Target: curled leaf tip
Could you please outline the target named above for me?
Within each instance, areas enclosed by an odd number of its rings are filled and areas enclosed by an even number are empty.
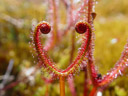
[[[85,22],[81,21],[77,23],[76,22],[75,28],[76,32],[80,34],[82,34],[86,32],[87,30],[88,28],[89,30],[89,25]]]
[[[40,28],[40,32],[44,34],[48,34],[51,30],[51,27],[48,22],[42,21],[44,22],[41,22]]]

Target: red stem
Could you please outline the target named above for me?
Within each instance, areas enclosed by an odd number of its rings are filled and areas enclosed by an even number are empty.
[[[97,87],[93,87],[93,88],[90,94],[88,95],[91,96],[95,96],[97,91]]]
[[[88,96],[88,83],[87,74],[87,70],[88,69],[84,68],[85,77],[83,78],[85,79],[84,82],[84,95],[82,96]]]
[[[44,49],[48,51],[49,50],[53,48],[58,42],[59,41],[58,38],[59,40],[58,35],[58,25],[57,27],[58,23],[58,13],[57,15],[58,11],[57,13],[57,7],[56,0],[49,0],[49,2],[47,2],[51,5],[49,7],[51,8],[48,10],[52,10],[52,14],[49,14],[52,16],[48,17],[51,19],[51,23],[53,23],[53,27],[52,25],[53,29],[51,34],[51,38],[49,38],[49,39],[46,43],[46,45]]]
[[[93,36],[92,35],[91,42],[89,46],[89,50],[88,53],[89,53],[88,65],[87,68],[88,68],[88,72],[89,72],[90,77],[94,86],[97,85],[98,82],[96,81],[97,73],[95,69],[95,66],[94,67],[93,50],[92,49],[94,44],[93,44]],[[88,1],[88,23],[91,25],[91,27],[93,27],[91,23],[92,23],[91,13],[92,13],[93,0],[90,0]],[[92,34],[93,35],[93,34]]]
[[[60,96],[65,96],[65,77],[61,76],[60,77]]]
[[[71,92],[72,96],[76,96],[76,92],[74,83],[74,79],[69,77],[68,80],[69,87]]]
[[[101,81],[102,82],[99,82],[98,86],[103,86],[110,83],[111,81],[115,79],[119,76],[123,74],[122,72],[123,72],[126,70],[124,69],[128,67],[128,43],[127,43],[123,52],[122,55],[119,60],[116,64],[114,68],[106,75],[105,75]]]

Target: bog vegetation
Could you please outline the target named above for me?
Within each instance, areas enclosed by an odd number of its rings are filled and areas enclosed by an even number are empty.
[[[0,0],[0,90],[0,95],[5,96],[17,96],[17,94],[20,96],[60,96],[59,85],[59,80],[55,78],[51,79],[52,78],[52,74],[49,75],[46,68],[39,69],[37,65],[39,65],[37,54],[31,42],[32,35],[29,34],[34,30],[37,23],[43,20],[50,20],[47,18],[50,18],[48,14],[49,9],[48,5],[47,0],[19,0],[21,1],[13,0]],[[121,53],[123,50],[128,38],[128,26],[127,28],[128,22],[128,9],[127,11],[128,1],[126,0],[97,0],[95,8],[96,16],[94,21],[95,35],[95,44],[94,49],[95,47],[94,53],[96,68],[99,70],[97,78],[102,78],[101,74],[102,75],[109,73],[108,70],[114,67],[115,63],[119,60]],[[63,39],[62,37],[61,43],[53,47],[48,52],[48,54],[53,60],[59,68],[64,69],[68,66],[71,61],[74,60],[77,55],[78,49],[81,45],[80,43],[81,37],[77,32],[73,35],[69,32]],[[93,86],[90,87],[91,83],[90,81],[86,87],[84,86],[85,82],[85,71],[81,71],[74,75],[73,81],[66,79],[65,86],[65,92],[66,96],[83,96],[85,89],[87,89],[86,94],[89,94],[91,91]],[[99,88],[98,92],[101,92],[105,96],[127,96],[128,92],[128,80],[127,76],[128,72],[128,67],[122,73],[118,72],[122,75],[107,86],[102,87],[104,88]],[[66,11],[64,3],[60,3],[60,9],[57,10],[60,15],[59,21],[62,23],[58,25],[60,29],[64,29],[68,26],[65,26],[67,21],[66,16]],[[50,38],[50,35],[41,35],[42,40],[42,44],[46,44],[43,42],[51,42],[46,38]],[[75,38],[74,55],[72,59],[70,54],[72,47],[73,37],[74,36]],[[9,65],[13,67],[9,70],[11,70],[8,75],[8,79],[3,76],[6,72]],[[75,88],[70,88],[72,84]],[[89,80],[87,78],[87,83]],[[63,0],[61,1],[67,1]],[[78,1],[80,0],[75,0]]]

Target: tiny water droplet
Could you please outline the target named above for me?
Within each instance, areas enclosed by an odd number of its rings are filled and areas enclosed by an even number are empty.
[[[122,70],[119,70],[119,74],[122,76],[123,75],[121,71]]]
[[[108,76],[110,73],[107,73]]]
[[[128,63],[124,64],[128,67]]]
[[[96,1],[96,4],[98,4],[98,1]]]
[[[84,67],[83,64],[81,64],[79,65],[81,70],[83,70]]]
[[[117,78],[117,74],[115,74],[114,78]]]

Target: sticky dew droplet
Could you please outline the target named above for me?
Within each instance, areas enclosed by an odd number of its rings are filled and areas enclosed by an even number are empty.
[[[116,73],[114,77],[116,79],[118,75]]]
[[[69,73],[68,78],[72,79],[72,77],[73,77],[71,73],[70,75]]]
[[[33,59],[34,57],[34,55],[32,54]]]
[[[84,67],[83,64],[81,64],[79,65],[81,70],[83,70]]]
[[[98,1],[94,2],[97,4],[98,4]]]
[[[79,38],[81,36],[77,35],[76,38]]]
[[[54,77],[55,75],[55,73],[53,71],[50,75],[52,76],[50,77]]]
[[[122,70],[119,70],[119,74],[122,76],[123,76],[122,72],[120,71]]]
[[[128,67],[128,63],[124,64]]]

